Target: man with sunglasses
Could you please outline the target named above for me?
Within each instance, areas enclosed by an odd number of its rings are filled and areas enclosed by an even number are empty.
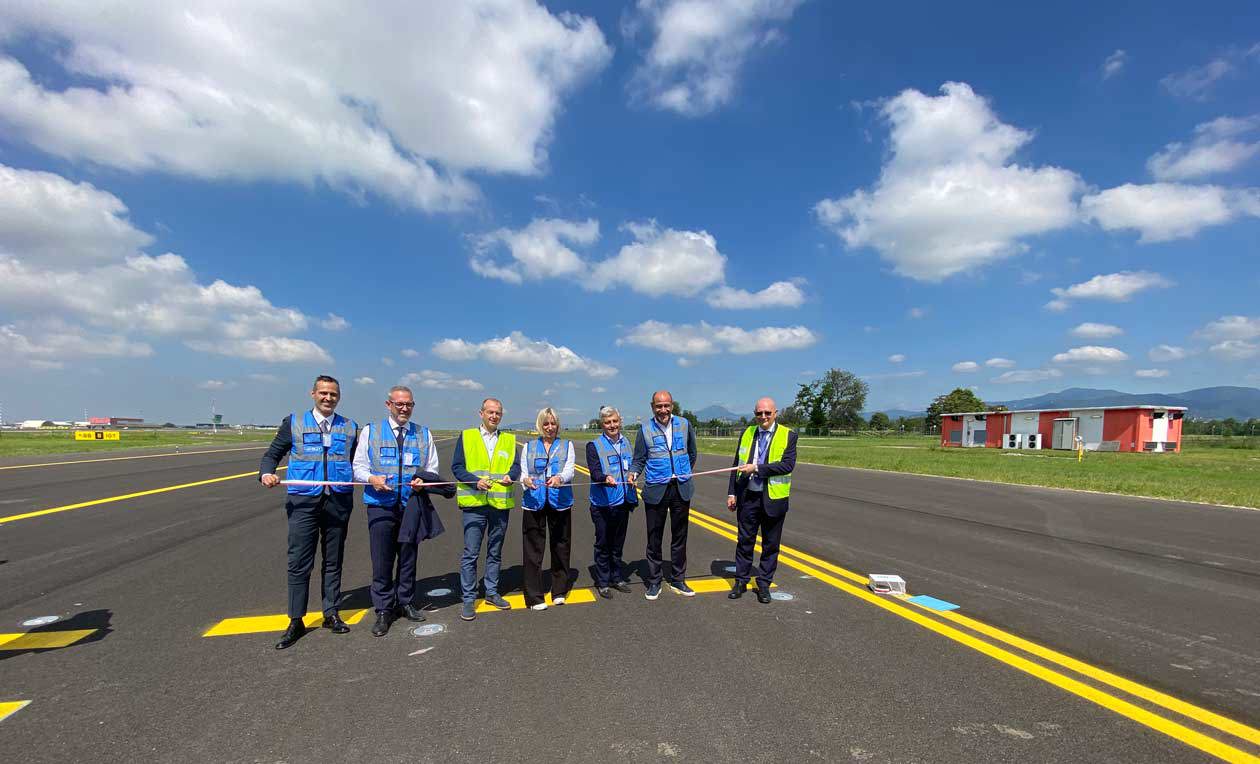
[[[412,390],[400,384],[391,388],[385,401],[386,419],[366,425],[355,452],[353,464],[355,481],[369,483],[364,490],[364,502],[368,517],[372,569],[371,598],[377,618],[370,633],[378,637],[385,635],[396,618],[401,616],[413,621],[424,621],[426,616],[413,604],[419,539],[415,522],[407,523],[407,513],[433,513],[426,483],[440,482],[438,453],[429,430],[410,421],[415,405]]]
[[[740,439],[729,481],[727,504],[728,510],[737,512],[738,538],[737,542],[735,583],[729,595],[729,599],[738,599],[745,593],[751,573],[754,545],[760,530],[762,550],[759,568],[756,578],[756,596],[759,603],[768,604],[771,600],[769,591],[776,569],[781,540],[783,520],[788,510],[792,471],[795,467],[798,433],[776,423],[777,413],[774,400],[766,396],[756,402],[754,413],[757,424],[747,428]]]
[[[276,471],[279,462],[288,455],[287,478],[316,484],[288,484],[285,508],[288,524],[288,607],[289,625],[274,648],[287,649],[304,635],[310,581],[316,550],[322,539],[323,561],[321,574],[323,619],[322,626],[339,635],[351,630],[338,614],[344,546],[349,519],[353,509],[353,495],[351,458],[360,429],[354,421],[335,413],[340,397],[339,382],[331,376],[321,375],[314,381],[310,395],[314,402],[314,408],[285,417],[260,464],[260,484],[272,489],[281,483]],[[341,485],[321,485],[322,482],[345,483]]]

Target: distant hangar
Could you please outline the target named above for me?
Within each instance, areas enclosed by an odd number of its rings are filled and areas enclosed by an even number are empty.
[[[1143,405],[1131,405],[1068,410],[1058,409],[1043,409],[954,413],[942,415],[941,446],[1075,450],[1078,436],[1086,450],[1133,452],[1180,452],[1183,421],[1186,407]]]

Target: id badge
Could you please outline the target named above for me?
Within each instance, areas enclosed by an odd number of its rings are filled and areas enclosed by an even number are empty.
[[[397,459],[397,448],[389,446],[381,446],[379,455],[382,459]]]
[[[405,452],[403,456],[403,466],[414,466],[415,462],[415,455],[410,452]]]

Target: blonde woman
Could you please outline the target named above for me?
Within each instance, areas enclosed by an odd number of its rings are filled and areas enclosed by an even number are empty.
[[[541,565],[546,541],[550,533],[551,577],[552,604],[563,605],[568,592],[573,496],[571,485],[574,472],[574,450],[571,441],[559,438],[560,421],[554,409],[548,406],[538,412],[535,429],[541,434],[537,439],[525,443],[521,453],[523,495],[522,506],[524,510],[522,524],[525,604],[535,610],[545,610],[547,606],[543,590]]]

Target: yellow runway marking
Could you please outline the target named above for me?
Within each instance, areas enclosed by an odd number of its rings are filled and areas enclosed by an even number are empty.
[[[96,632],[97,628],[85,630],[73,630],[38,632],[6,633],[0,635],[0,650],[20,650],[53,649],[67,647]]]
[[[3,721],[32,702],[30,701],[6,701],[0,703],[0,721]]]
[[[205,632],[202,637],[210,637],[273,632],[282,632],[288,627],[289,617],[283,614],[223,619]],[[342,618],[348,624],[353,625],[359,623],[367,613],[367,608],[348,611],[342,611]],[[305,614],[303,621],[308,628],[318,627],[322,622],[324,613],[317,611]]]
[[[569,592],[566,598],[565,606],[572,604],[584,604],[596,602],[594,590],[587,588],[575,588]],[[503,597],[511,606],[512,611],[526,609],[524,594],[507,594]],[[476,612],[480,613],[499,612],[498,609],[488,604],[483,600],[478,600]],[[550,606],[555,606],[549,593],[544,595],[546,603]]]
[[[160,458],[204,454],[225,453],[229,452],[261,450],[266,449],[265,445],[222,449],[206,450],[131,456],[99,458],[54,462],[4,466],[0,466],[0,471],[9,470],[79,464],[128,460]]]
[[[250,472],[236,474],[199,481],[99,499],[14,515],[0,517],[0,524],[93,506],[195,487],[251,476],[257,477],[259,473],[255,470]],[[287,468],[280,466],[280,471]]]
[[[1010,666],[1225,761],[1239,763],[1260,764],[1260,757],[1234,747],[1110,694],[989,643],[953,627],[935,620],[839,578],[821,569],[790,556],[786,547],[781,547],[780,562],[858,598]],[[691,514],[692,523],[731,540],[738,540],[733,527],[694,509]],[[1231,726],[1253,733],[1257,731],[1236,722],[1230,722]],[[1204,722],[1224,732],[1238,734],[1231,730]]]

